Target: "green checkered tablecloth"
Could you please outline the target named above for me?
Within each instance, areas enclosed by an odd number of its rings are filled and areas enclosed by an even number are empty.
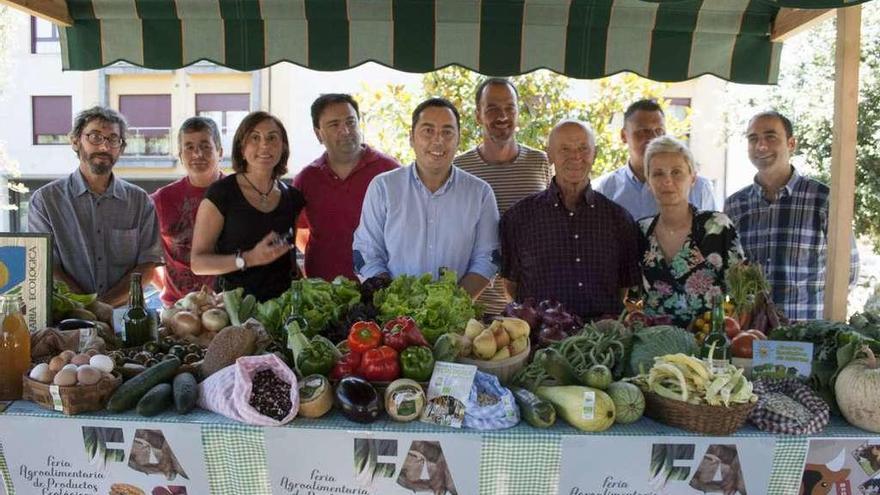
[[[367,425],[350,422],[337,412],[321,419],[299,418],[283,428],[321,430],[446,434],[480,436],[482,445],[479,475],[479,493],[485,495],[529,495],[558,493],[563,439],[568,436],[587,435],[561,422],[547,430],[535,429],[523,423],[507,430],[490,431],[458,430],[417,422],[405,423],[383,420]],[[200,425],[207,473],[212,494],[271,494],[271,488],[265,446],[266,428],[244,425],[201,409],[184,416],[168,412],[147,419],[132,412],[116,415],[95,413],[78,415],[75,419],[96,419],[116,421],[183,423]],[[777,436],[770,482],[766,492],[770,495],[796,495],[810,437]],[[596,435],[629,437],[700,436],[643,418],[634,424],[618,425],[607,431]],[[0,429],[3,415],[60,418],[66,417],[59,413],[42,409],[32,403],[20,401],[11,405],[5,413],[0,415]],[[853,427],[836,418],[817,438],[878,437]],[[0,471],[8,495],[16,495],[12,486],[5,457],[0,449]],[[770,435],[747,425],[732,437],[766,437]]]

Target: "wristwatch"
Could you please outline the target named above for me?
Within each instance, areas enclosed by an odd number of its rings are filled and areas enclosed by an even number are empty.
[[[240,271],[244,271],[246,268],[246,262],[242,255],[241,251],[240,249],[236,251],[235,256],[235,260],[234,258],[236,269],[237,267]]]

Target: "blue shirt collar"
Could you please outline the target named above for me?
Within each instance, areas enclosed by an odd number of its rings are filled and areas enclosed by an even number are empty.
[[[431,193],[424,184],[418,174],[416,162],[415,161],[410,164],[410,177],[418,186],[423,188],[428,193],[434,195],[441,195],[446,193],[451,188],[452,188],[456,180],[458,173],[456,165],[451,166],[451,171],[450,175],[444,184],[435,192]]]
[[[88,192],[92,192],[89,188],[87,183],[81,171],[78,169],[70,175],[72,192],[76,198]],[[108,196],[112,196],[123,201],[124,197],[123,189],[119,181],[115,179],[115,175],[111,172],[109,185],[106,191],[102,194],[98,195],[99,197]]]
[[[645,186],[645,183],[640,180],[634,173],[631,164],[628,160],[624,168],[625,168],[625,174],[628,180],[639,187]]]

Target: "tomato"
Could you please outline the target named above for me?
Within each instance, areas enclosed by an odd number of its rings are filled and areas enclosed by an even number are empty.
[[[766,337],[759,330],[748,330],[740,333],[733,338],[730,344],[731,352],[734,357],[751,359],[753,356],[753,342],[757,340],[766,340]]]
[[[732,339],[739,334],[741,330],[739,324],[735,319],[728,316],[724,318],[724,326],[726,334],[728,339]]]

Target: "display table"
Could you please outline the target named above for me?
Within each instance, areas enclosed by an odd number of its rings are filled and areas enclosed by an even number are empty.
[[[731,437],[707,437],[668,427],[645,418],[631,425],[616,425],[602,434],[583,434],[560,421],[551,429],[539,430],[522,423],[508,430],[492,431],[458,430],[416,422],[402,423],[385,420],[366,425],[351,422],[338,414],[314,420],[299,418],[283,428],[247,426],[199,409],[183,417],[169,412],[149,419],[133,414],[84,414],[71,417],[42,409],[30,402],[17,401],[0,416],[0,465],[8,494],[107,493],[110,481],[125,481],[142,488],[147,495],[154,486],[186,485],[189,494],[204,493],[227,494],[327,494],[414,493],[394,483],[407,457],[421,440],[440,442],[459,494],[627,494],[656,493],[638,488],[648,479],[651,454],[661,445],[693,445],[686,457],[673,462],[684,480],[667,480],[666,493],[702,493],[690,487],[687,481],[700,474],[700,464],[711,445],[736,446],[749,494],[797,494],[811,438],[837,438],[844,445],[879,443],[878,436],[847,425],[838,419],[814,437],[769,435],[747,426]],[[162,431],[188,478],[132,470],[133,450],[148,431]],[[363,439],[395,441],[390,449],[379,445],[374,461],[389,461],[389,472],[357,479],[356,452]],[[125,458],[101,459],[82,447],[87,428],[121,431],[105,448],[121,447]]]

